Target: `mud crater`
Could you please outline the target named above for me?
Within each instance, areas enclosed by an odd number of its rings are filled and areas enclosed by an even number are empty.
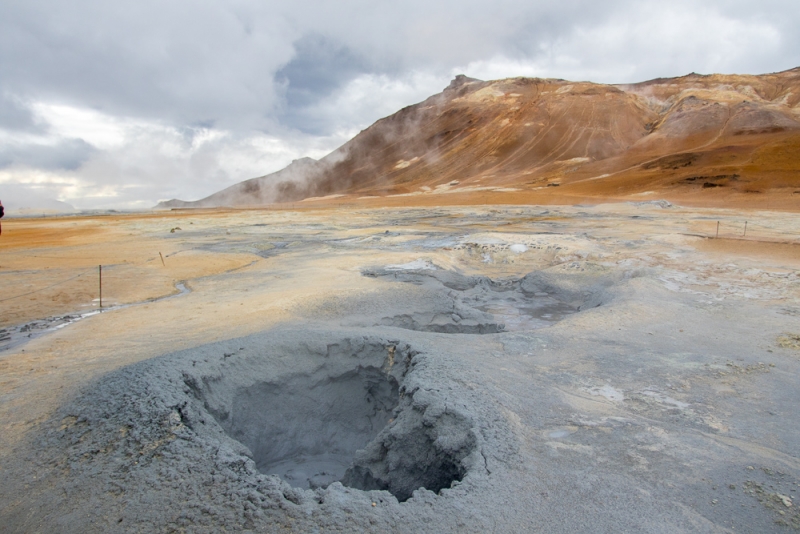
[[[481,276],[467,276],[452,272],[428,267],[429,268],[398,271],[390,269],[369,269],[361,272],[366,276],[423,286],[447,295],[447,306],[426,310],[411,310],[392,316],[382,317],[375,326],[390,326],[412,330],[450,334],[492,334],[501,332],[530,330],[548,327],[575,313],[602,304],[601,287],[579,287],[565,288],[536,272],[521,278],[496,280]]]
[[[374,367],[359,367],[343,374],[319,379],[302,376],[291,378],[282,383],[260,383],[243,389],[234,396],[230,415],[219,421],[227,434],[249,448],[259,471],[265,474],[276,474],[294,486],[306,488],[326,487],[331,483],[342,478],[352,462],[356,451],[366,446],[390,421],[399,399],[399,386],[395,378]]]
[[[477,442],[470,415],[444,408],[444,401],[428,391],[407,384],[421,356],[407,345],[394,341],[346,339],[327,345],[323,365],[306,373],[293,373],[288,376],[273,376],[271,369],[276,362],[237,356],[247,372],[230,369],[215,376],[184,375],[184,382],[195,398],[198,414],[186,416],[187,422],[211,415],[227,436],[244,447],[240,452],[252,459],[259,473],[279,476],[291,486],[306,489],[324,488],[336,481],[356,489],[389,491],[401,502],[410,498],[415,490],[422,488],[438,493],[466,476]],[[300,346],[285,357],[300,361],[320,358],[307,346]]]

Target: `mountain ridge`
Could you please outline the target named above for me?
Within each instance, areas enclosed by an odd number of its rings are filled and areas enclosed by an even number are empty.
[[[729,198],[744,202],[758,194],[788,194],[800,200],[800,67],[781,72],[761,75],[691,74],[675,78],[661,78],[630,84],[608,84],[522,77],[483,81],[459,74],[443,91],[381,119],[320,160],[297,160],[279,172],[241,182],[200,200],[161,202],[158,207],[188,207],[255,206],[337,195],[351,198],[428,195],[504,190],[522,197],[554,193],[600,198],[625,198],[654,191],[675,198],[698,196],[714,200]]]

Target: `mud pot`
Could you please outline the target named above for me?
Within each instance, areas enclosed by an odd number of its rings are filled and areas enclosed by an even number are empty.
[[[560,281],[539,273],[532,273],[522,278],[510,278],[494,280],[484,276],[466,276],[455,272],[443,270],[430,263],[420,270],[417,265],[401,266],[365,270],[362,275],[370,277],[422,286],[438,294],[446,303],[437,302],[439,309],[425,309],[382,318],[378,324],[412,330],[452,334],[492,334],[509,331],[521,331],[549,327],[568,316],[588,307],[600,306],[600,295],[603,286],[595,281],[580,289],[568,288],[564,284],[570,277],[563,277]]]
[[[405,345],[390,341],[344,339],[326,346],[325,365],[309,374],[274,375],[271,358],[259,358],[258,362],[240,362],[246,358],[236,352],[236,362],[226,366],[224,374],[198,377],[186,375],[184,380],[194,395],[198,411],[201,404],[229,436],[245,446],[258,471],[268,475],[278,475],[292,486],[306,489],[325,488],[337,480],[347,486],[364,490],[388,490],[401,501],[407,500],[415,490],[422,488],[437,492],[462,479],[466,471],[463,461],[474,449],[475,442],[466,419],[455,414],[427,419],[426,424],[414,414],[414,394],[404,387],[405,374],[416,364],[412,357],[417,353]],[[315,358],[308,348],[300,346],[279,357],[306,360]],[[238,371],[242,365],[247,365],[247,374]]]

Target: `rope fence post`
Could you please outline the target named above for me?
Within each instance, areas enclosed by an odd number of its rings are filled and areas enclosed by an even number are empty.
[[[99,308],[102,309],[102,265],[98,265],[99,279]]]
[[[747,221],[745,221],[743,237],[746,237],[747,225]]]
[[[717,225],[715,238],[718,238],[719,232],[720,223],[718,220]]]

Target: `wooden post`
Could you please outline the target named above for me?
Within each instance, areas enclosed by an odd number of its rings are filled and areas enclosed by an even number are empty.
[[[746,235],[747,225],[747,221],[745,221],[743,237],[747,236]]]
[[[163,256],[161,252],[159,252],[159,255],[161,259],[163,267],[164,265],[165,267],[165,264]]]
[[[720,222],[718,220],[717,225],[717,226],[715,238],[718,238]]]
[[[102,309],[102,265],[98,265],[99,271],[99,308]]]

